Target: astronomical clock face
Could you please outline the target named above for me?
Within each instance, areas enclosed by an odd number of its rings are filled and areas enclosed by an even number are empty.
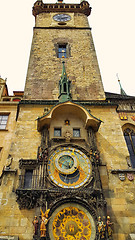
[[[82,152],[79,150],[75,148],[71,147],[61,147],[54,151],[50,157],[48,163],[48,172],[50,177],[52,181],[60,187],[65,188],[78,188],[82,186],[87,182],[91,175],[92,169],[89,158]]]
[[[96,231],[95,224],[93,218],[87,210],[82,206],[76,203],[68,203],[62,205],[55,210],[51,217],[49,224],[49,231],[50,239],[55,240],[75,240],[73,239],[82,240],[91,240],[95,239],[95,235]]]

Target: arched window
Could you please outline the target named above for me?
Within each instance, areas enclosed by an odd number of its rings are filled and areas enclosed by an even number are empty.
[[[124,130],[124,135],[125,139],[128,149],[130,155],[130,159],[132,167],[135,168],[135,133],[132,129],[128,128]]]

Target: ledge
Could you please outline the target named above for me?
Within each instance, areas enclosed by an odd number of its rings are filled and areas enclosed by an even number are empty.
[[[112,174],[123,173],[135,173],[135,169],[112,169],[114,170],[110,170],[110,171]]]
[[[20,238],[17,236],[10,236],[3,234],[5,235],[0,235],[0,239],[3,240],[18,240]]]
[[[3,168],[3,173],[12,173],[16,174],[17,173],[17,169],[11,169],[5,168],[4,170]]]
[[[70,102],[83,105],[96,106],[94,105],[99,106],[117,106],[117,104],[116,103],[108,102],[105,100],[94,100],[90,101],[84,100],[73,100]],[[43,105],[54,105],[59,104],[59,101],[57,100],[43,100],[37,99],[39,100],[30,99],[32,100],[26,99],[24,99],[20,101],[19,104],[19,105],[28,104]]]
[[[6,105],[13,105],[17,106],[19,103],[20,102],[10,101],[0,101],[0,105],[3,105],[1,106]]]
[[[65,29],[63,30],[67,29],[71,29],[75,30],[73,29],[84,30],[92,30],[92,28],[90,27],[73,27],[62,25],[58,26],[56,26],[52,27],[48,26],[50,27],[33,27],[33,29],[62,29],[60,30]]]

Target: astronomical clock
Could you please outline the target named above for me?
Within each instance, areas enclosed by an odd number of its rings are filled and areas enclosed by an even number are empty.
[[[93,212],[91,215],[91,209],[85,201],[83,194],[88,194],[87,184],[91,186],[91,182],[93,178],[93,167],[91,161],[91,157],[78,148],[71,145],[67,146],[61,146],[56,148],[50,155],[48,159],[47,169],[48,173],[48,178],[51,182],[53,186],[57,188],[57,199],[54,200],[54,206],[56,202],[56,205],[52,213],[48,226],[48,235],[51,240],[71,240],[75,239],[84,240],[94,240],[96,235],[96,227],[94,219]]]
[[[96,229],[94,221],[91,215],[87,209],[82,206],[78,204],[72,203],[66,203],[68,204],[63,204],[54,211],[52,215],[48,226],[50,238],[53,240],[60,240],[58,239],[65,240],[71,240],[76,239],[85,240],[89,240],[89,239],[93,240],[95,239]]]
[[[49,158],[48,165],[48,172],[49,176],[53,183],[62,188],[65,188],[76,189],[83,186],[84,185],[89,181],[92,173],[92,166],[90,162],[90,160],[83,152],[76,148],[72,147],[59,147],[58,149],[53,152]]]

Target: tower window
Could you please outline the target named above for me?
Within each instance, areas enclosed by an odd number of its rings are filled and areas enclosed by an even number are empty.
[[[8,115],[0,115],[0,128],[1,130],[6,129],[6,127],[8,119]]]
[[[80,129],[73,129],[73,137],[80,137]]]
[[[124,135],[125,139],[128,149],[130,155],[130,159],[132,167],[135,168],[135,132],[131,129],[127,128],[124,132]]]
[[[61,137],[61,128],[54,128],[54,137]]]
[[[65,58],[67,57],[66,48],[66,44],[62,45],[59,45],[58,48],[58,58],[66,57]]]

